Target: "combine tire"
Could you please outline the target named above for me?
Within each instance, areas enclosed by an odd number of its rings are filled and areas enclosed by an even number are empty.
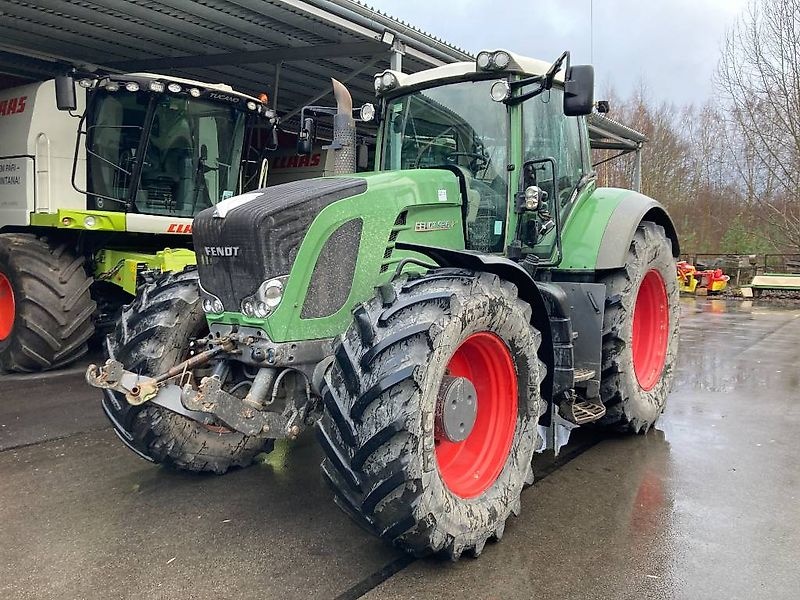
[[[626,267],[606,277],[603,281],[607,286],[607,300],[604,320],[601,389],[601,397],[608,410],[600,425],[622,432],[640,433],[647,431],[663,412],[671,383],[678,344],[679,318],[679,292],[671,243],[662,227],[651,222],[643,222],[638,228],[630,246]]]
[[[539,388],[545,370],[537,355],[541,334],[530,326],[531,307],[517,297],[517,287],[492,275],[450,269],[430,271],[426,276],[382,285],[377,296],[356,309],[354,322],[342,337],[323,387],[325,411],[317,432],[326,455],[321,470],[334,490],[338,504],[356,520],[382,538],[417,556],[440,553],[456,560],[464,551],[477,557],[488,539],[500,539],[510,514],[519,514],[521,489],[533,481],[531,458],[540,441],[537,420],[544,407]]]
[[[155,281],[144,285],[133,302],[123,309],[109,352],[129,370],[146,375],[156,375],[164,372],[188,356],[188,345],[191,339],[203,337],[208,331],[199,296],[197,269],[192,267],[181,272],[164,274]],[[222,426],[208,426],[158,406],[147,404],[134,408],[121,399],[121,411],[106,400],[105,409],[119,425],[123,423],[130,437],[126,437],[134,449],[153,461],[182,470],[222,474],[232,467],[244,467],[250,465],[259,453],[271,451],[274,441],[260,436],[246,436]]]
[[[96,307],[89,290],[93,282],[84,269],[84,257],[74,255],[63,245],[54,244],[30,234],[2,234],[0,238],[0,369],[15,372],[37,372],[62,367],[86,354],[88,341],[94,333],[92,317]]]

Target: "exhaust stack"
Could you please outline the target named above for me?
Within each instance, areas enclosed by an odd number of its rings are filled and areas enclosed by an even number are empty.
[[[333,141],[330,147],[334,152],[334,175],[350,174],[356,171],[356,132],[355,121],[352,115],[353,109],[353,103],[351,95],[344,84],[332,78],[333,91],[337,106],[337,111],[333,119]]]

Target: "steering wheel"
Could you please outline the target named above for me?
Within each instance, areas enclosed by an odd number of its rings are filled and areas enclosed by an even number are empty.
[[[477,173],[479,171],[484,169],[488,166],[490,161],[488,157],[482,154],[471,152],[452,152],[445,155],[445,160],[450,164],[457,165],[458,159],[460,157],[467,157],[472,159],[469,165],[473,173]]]

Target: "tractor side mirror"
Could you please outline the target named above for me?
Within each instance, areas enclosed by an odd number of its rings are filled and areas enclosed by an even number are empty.
[[[75,82],[74,78],[70,75],[63,75],[55,78],[55,92],[57,109],[63,111],[73,111],[77,109],[77,102]]]
[[[313,147],[316,135],[316,123],[314,117],[303,117],[297,143],[297,154],[304,155],[311,155],[313,151]]]
[[[579,116],[591,114],[593,108],[594,76],[594,70],[592,65],[576,65],[569,67],[566,73],[564,88],[564,92],[563,111],[566,116]]]

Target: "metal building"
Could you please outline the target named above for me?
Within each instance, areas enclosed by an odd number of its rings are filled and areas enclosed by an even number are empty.
[[[285,120],[305,105],[321,101],[330,91],[330,76],[347,83],[357,105],[374,98],[372,74],[391,65],[412,72],[472,57],[467,52],[354,0],[81,0],[44,0],[34,3],[11,0],[0,0],[0,89],[29,81],[50,78],[73,67],[123,72],[144,71],[183,76],[203,81],[227,83],[242,91],[257,94],[266,91]]]

